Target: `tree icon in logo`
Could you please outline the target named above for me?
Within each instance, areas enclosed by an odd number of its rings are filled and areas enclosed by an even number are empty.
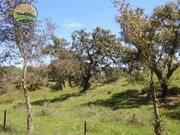
[[[13,13],[14,19],[19,23],[24,24],[28,24],[32,23],[36,20],[37,16],[37,10],[33,5],[25,3],[21,3],[23,4],[18,5],[15,9]]]

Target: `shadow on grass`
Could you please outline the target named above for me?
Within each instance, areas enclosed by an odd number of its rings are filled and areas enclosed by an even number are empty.
[[[180,87],[171,87],[170,89],[169,87],[168,94],[169,96],[173,96],[180,95]]]
[[[149,102],[149,100],[147,100],[147,97],[141,94],[141,92],[135,89],[131,89],[120,93],[117,93],[113,95],[112,96],[110,99],[100,100],[98,100],[94,102],[90,102],[85,105],[96,105],[100,106],[109,107],[114,110],[121,109],[133,108],[137,108],[141,106],[142,105],[147,105]]]
[[[72,93],[70,94],[64,94],[58,97],[56,97],[52,99],[46,99],[46,101],[49,101],[50,103],[61,102],[62,102],[72,97],[78,96],[78,94],[76,93]],[[42,100],[39,100],[31,102],[32,105],[37,105],[42,106],[43,105],[45,100],[43,98]]]
[[[168,117],[175,120],[179,120],[180,122],[180,112],[176,111],[171,112],[165,113],[162,114]]]

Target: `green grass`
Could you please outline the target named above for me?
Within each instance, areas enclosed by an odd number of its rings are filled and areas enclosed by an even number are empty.
[[[35,18],[30,16],[24,15],[17,15],[19,16],[15,16],[15,19],[19,22],[24,22],[26,21],[29,22],[27,21],[32,22],[34,19]]]
[[[113,83],[100,86],[94,88],[83,94],[79,94],[79,88],[73,88],[67,87],[62,91],[56,92],[52,92],[48,89],[44,89],[32,92],[30,92],[31,101],[33,106],[34,130],[33,135],[83,135],[83,129],[84,121],[87,121],[87,134],[90,135],[153,135],[153,106],[146,101],[146,94],[144,94],[140,91],[144,88],[141,84],[128,84],[125,78],[123,78],[118,81]],[[24,135],[26,132],[26,109],[24,103],[23,91],[17,91],[10,94],[0,96],[0,123],[4,122],[3,121],[3,111],[7,109],[7,130],[0,133],[2,135]],[[162,121],[164,126],[167,130],[168,135],[180,135],[180,106],[172,108],[167,108],[161,107],[160,109]],[[43,115],[42,111],[44,107],[44,96],[48,100],[49,104],[47,108],[47,115]],[[180,87],[180,79],[176,79],[176,81],[173,81],[173,86]],[[180,76],[175,75],[175,78]]]

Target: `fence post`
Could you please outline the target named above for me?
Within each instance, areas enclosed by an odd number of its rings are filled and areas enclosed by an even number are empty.
[[[6,109],[4,112],[4,117],[3,128],[3,132],[5,130],[6,126]]]
[[[84,135],[86,135],[87,131],[87,124],[85,120],[84,125]]]

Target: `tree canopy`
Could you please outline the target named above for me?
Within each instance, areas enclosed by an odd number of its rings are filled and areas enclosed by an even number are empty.
[[[144,9],[139,8],[131,9],[129,4],[125,3],[125,1],[121,2],[117,1],[114,1],[115,6],[118,10],[120,14],[116,16],[116,21],[120,24],[121,30],[121,38],[125,43],[135,47],[138,51],[142,62],[146,64],[156,75],[160,82],[162,87],[162,96],[165,97],[167,96],[167,89],[168,81],[172,75],[174,71],[178,68],[180,64],[180,60],[178,54],[180,50],[180,25],[179,2],[175,3],[171,2],[167,3],[163,6],[156,7],[151,15],[147,15],[144,13]]]
[[[90,78],[104,67],[106,67],[110,66],[113,62],[113,58],[117,57],[117,53],[119,50],[120,44],[117,39],[115,35],[111,34],[111,31],[98,27],[97,27],[91,32],[86,32],[86,31],[82,29],[83,30],[76,31],[72,33],[72,41],[73,39],[72,46],[72,50],[78,53],[82,56],[80,60],[82,64],[84,71],[83,76],[83,80],[82,87],[83,85],[83,90],[87,90],[90,86],[90,81],[89,83]]]

